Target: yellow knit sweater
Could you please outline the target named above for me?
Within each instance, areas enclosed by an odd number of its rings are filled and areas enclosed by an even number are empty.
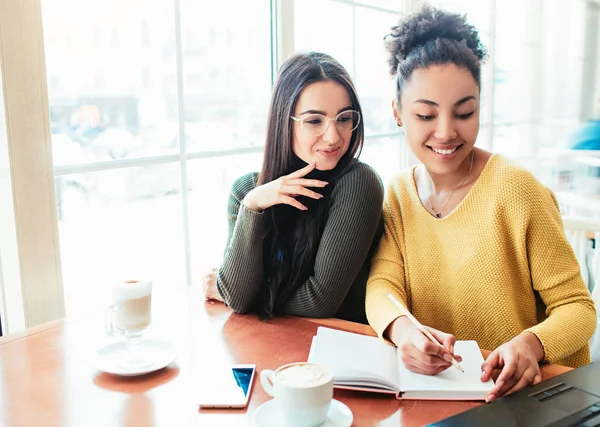
[[[590,362],[589,340],[595,330],[596,314],[593,302],[580,274],[579,266],[565,235],[555,196],[528,172],[512,164],[508,159],[496,154],[491,157],[475,184],[459,206],[445,218],[437,219],[430,215],[419,199],[414,178],[414,168],[401,174],[391,182],[384,204],[385,233],[375,254],[367,287],[366,306],[369,323],[380,336],[401,313],[386,296],[391,293],[408,307],[415,317],[424,324],[455,335],[458,340],[475,339],[482,348],[492,350],[526,330],[534,333],[542,343],[547,362],[576,367]]]

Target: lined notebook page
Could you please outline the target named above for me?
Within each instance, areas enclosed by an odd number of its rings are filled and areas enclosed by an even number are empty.
[[[480,381],[481,373],[481,366],[484,360],[481,354],[480,349],[476,341],[457,341],[455,345],[455,353],[463,358],[463,361],[459,363],[465,372],[463,373],[452,366],[438,375],[434,376],[423,375],[414,373],[406,369],[402,361],[398,359],[401,390],[404,392],[431,392],[431,395],[447,398],[455,392],[458,394],[472,394],[476,396],[484,395],[493,388],[494,384],[492,379],[484,383]]]
[[[396,361],[396,348],[389,345],[378,338],[359,334],[336,330],[324,327],[319,327],[316,335],[313,339],[313,347],[310,352],[310,358],[314,361],[328,365],[333,370],[334,380],[348,378],[357,378],[372,379],[381,378],[398,385],[398,365]]]

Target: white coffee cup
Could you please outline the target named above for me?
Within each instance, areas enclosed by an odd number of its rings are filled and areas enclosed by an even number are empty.
[[[283,365],[276,370],[263,370],[260,375],[261,383],[266,393],[274,397],[275,404],[286,427],[311,427],[320,425],[326,420],[333,395],[333,375],[330,369],[325,365],[302,362]]]

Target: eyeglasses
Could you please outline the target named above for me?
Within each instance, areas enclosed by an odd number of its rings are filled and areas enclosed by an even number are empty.
[[[328,118],[321,114],[309,114],[299,118],[293,116],[289,116],[294,120],[300,122],[301,130],[308,135],[313,136],[320,136],[326,132],[331,121],[335,121],[336,129],[341,133],[346,133],[354,131],[358,126],[360,122],[360,112],[352,110],[348,110],[340,113],[334,118]]]

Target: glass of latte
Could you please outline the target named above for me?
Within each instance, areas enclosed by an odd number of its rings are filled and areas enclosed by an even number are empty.
[[[151,365],[153,361],[150,355],[143,351],[142,339],[151,322],[151,306],[152,282],[146,281],[131,280],[119,284],[115,287],[113,296],[114,300],[113,304],[109,306],[106,312],[105,323],[107,332],[114,337],[125,337],[126,343],[124,351],[118,355],[118,365],[125,369],[132,368],[141,368]]]

